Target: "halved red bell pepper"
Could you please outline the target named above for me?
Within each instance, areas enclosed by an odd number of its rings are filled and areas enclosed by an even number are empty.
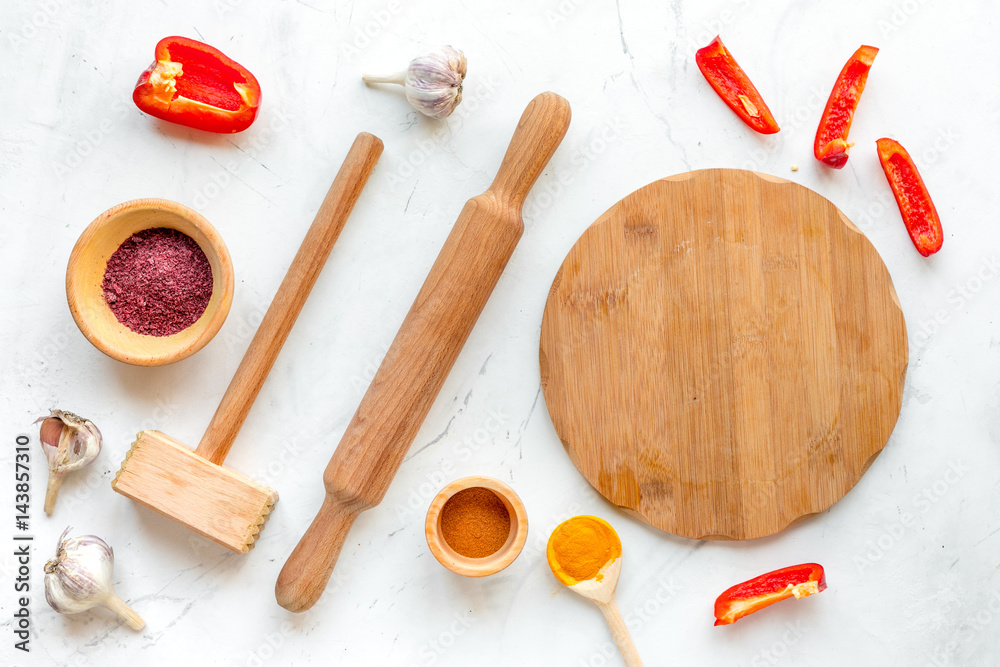
[[[843,168],[848,159],[848,150],[853,144],[846,141],[858,103],[866,84],[867,77],[874,59],[878,52],[878,48],[862,45],[852,56],[842,69],[829,97],[817,130],[814,146],[814,153],[816,158],[827,165],[837,169]]]
[[[258,81],[247,69],[229,58],[216,48],[195,40],[176,36],[160,39],[155,49],[155,61],[141,75],[133,91],[133,100],[139,109],[157,118],[205,131],[220,133],[235,133],[246,129],[253,123],[259,108],[261,93]]]
[[[729,588],[718,597],[715,603],[715,626],[734,623],[741,618],[779,601],[792,597],[799,599],[825,590],[826,586],[824,569],[821,565],[814,563],[805,563],[784,568],[764,574]]]
[[[908,153],[897,141],[887,138],[876,140],[880,162],[894,195],[906,228],[916,249],[921,255],[926,257],[940,250],[943,242],[943,233],[939,216],[922,178]]]
[[[718,35],[709,44],[696,52],[696,62],[700,70],[714,90],[737,115],[749,126],[756,131],[763,134],[775,134],[780,129],[774,118],[759,92],[722,42]]]

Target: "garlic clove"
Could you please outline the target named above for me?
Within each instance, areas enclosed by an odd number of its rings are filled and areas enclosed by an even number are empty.
[[[86,535],[66,540],[67,535],[71,529],[67,528],[61,536],[56,555],[45,564],[44,584],[46,601],[57,613],[72,614],[83,612],[96,606],[108,607],[135,630],[142,629],[146,623],[115,592],[112,584],[114,557],[112,548],[102,539],[93,535]]]
[[[38,419],[35,423],[41,423],[40,436],[42,447],[50,469],[61,469],[67,472],[78,469],[90,464],[99,454],[102,443],[102,436],[98,428],[89,420],[67,411],[52,409],[50,415]]]
[[[55,417],[56,411],[52,410],[52,416],[40,418],[35,423],[41,422],[39,433],[40,440],[43,445],[43,450],[48,460],[50,455],[49,450],[54,448],[48,443],[55,443],[57,449],[64,425],[62,421],[59,417]]]
[[[365,74],[362,78],[367,83],[395,83],[403,86],[405,95],[409,103],[417,110],[428,117],[439,119],[449,116],[461,101],[463,84],[467,71],[467,59],[463,52],[450,46],[443,46],[425,53],[412,60],[407,69],[403,72],[387,76],[378,76]]]
[[[51,516],[62,481],[67,473],[89,465],[97,458],[102,446],[102,436],[98,428],[90,421],[70,412],[52,409],[50,415],[38,419],[35,423],[41,423],[39,430],[39,439],[50,470],[44,509]]]

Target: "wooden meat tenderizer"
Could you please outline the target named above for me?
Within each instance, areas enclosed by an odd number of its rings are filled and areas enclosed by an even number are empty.
[[[371,134],[360,133],[354,142],[268,309],[198,447],[194,451],[156,430],[140,432],[112,484],[115,491],[162,514],[237,553],[245,553],[251,549],[277,497],[275,491],[223,465],[224,460],[360,194],[383,149],[382,141]]]
[[[467,201],[324,473],[325,499],[315,519],[283,567],[276,584],[276,599],[282,607],[297,613],[308,609],[318,600],[326,586],[351,525],[361,512],[379,504],[524,231],[521,210],[528,192],[562,140],[570,121],[570,107],[565,99],[549,91],[534,98],[523,113],[497,175],[487,191]]]

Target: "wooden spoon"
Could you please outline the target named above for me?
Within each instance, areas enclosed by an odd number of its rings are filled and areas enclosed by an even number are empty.
[[[552,548],[550,540],[550,546],[547,550],[547,559],[550,567],[558,580],[576,593],[594,602],[602,612],[627,667],[644,667],[616,603],[615,594],[622,563],[622,556],[613,557],[601,567],[593,577],[570,584],[560,565],[556,554]],[[615,552],[621,555],[621,542],[616,532],[607,522],[597,517],[586,517],[590,519],[595,519],[605,525],[616,542]]]

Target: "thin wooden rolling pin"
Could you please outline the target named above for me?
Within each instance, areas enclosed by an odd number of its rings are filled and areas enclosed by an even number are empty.
[[[360,513],[380,503],[524,231],[521,212],[525,197],[565,135],[571,116],[568,101],[550,91],[534,98],[523,113],[497,175],[487,191],[466,203],[325,471],[326,497],[315,519],[286,562],[277,581],[275,591],[278,604],[293,612],[303,612],[315,604],[325,588],[351,526]]]
[[[352,144],[342,166],[321,205],[267,312],[261,322],[224,396],[196,450],[198,455],[215,464],[222,465],[279,353],[322,270],[328,257],[383,150],[383,141],[371,134],[361,131]]]

